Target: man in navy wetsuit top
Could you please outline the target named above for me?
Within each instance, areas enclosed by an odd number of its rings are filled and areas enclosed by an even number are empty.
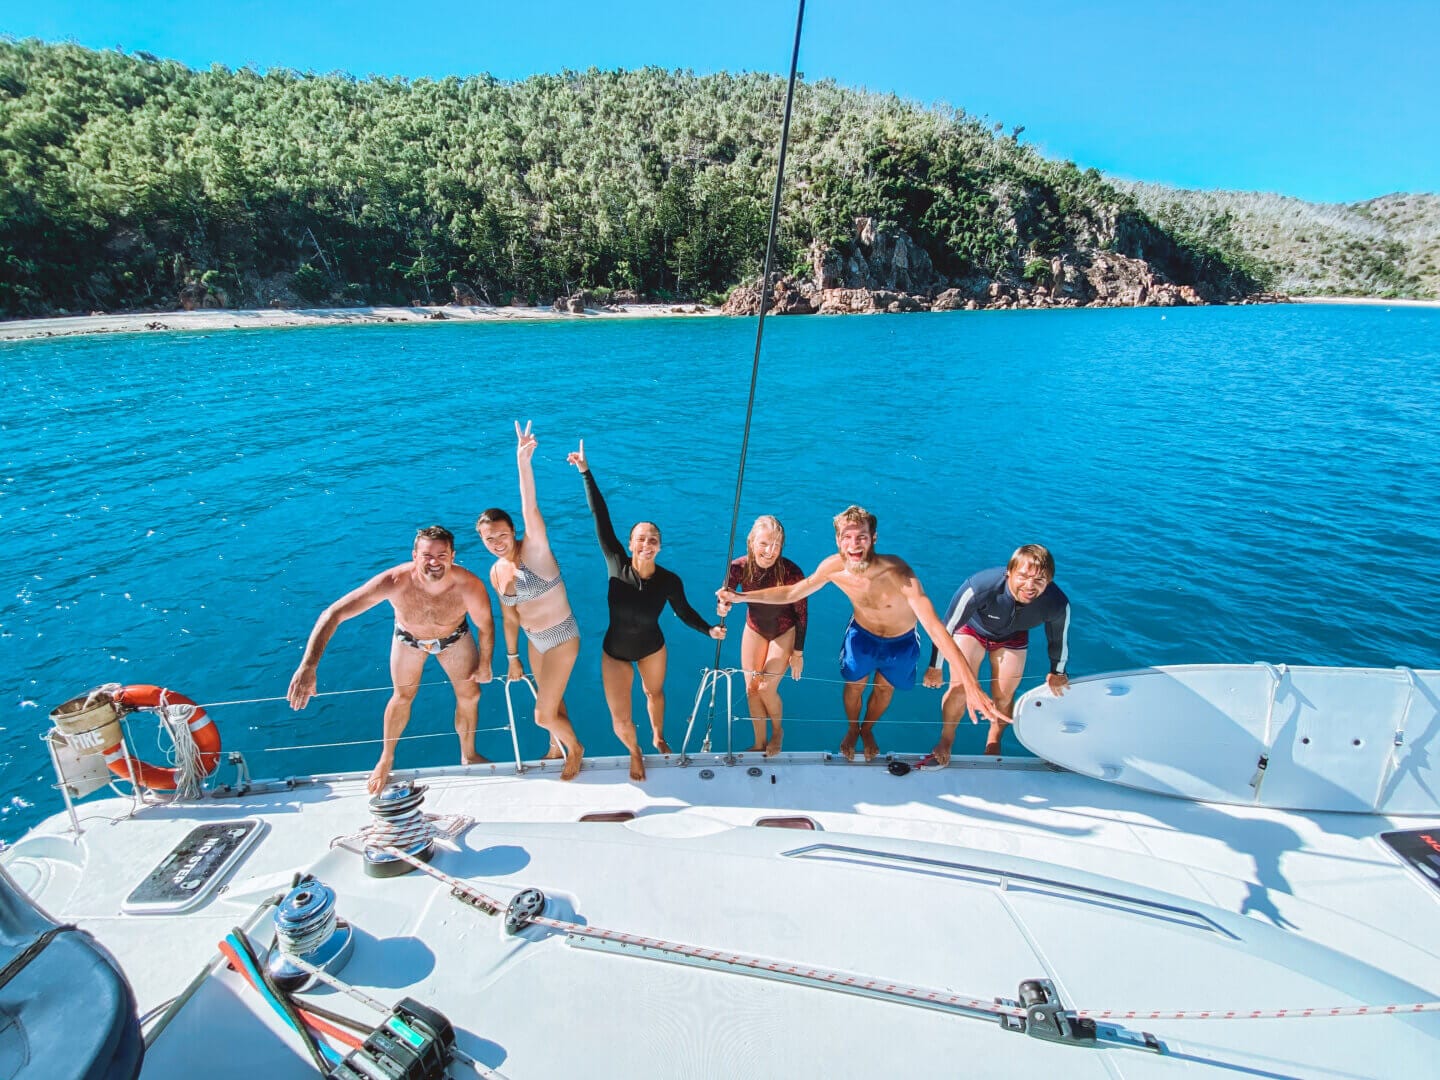
[[[1070,608],[1067,596],[1053,583],[1054,559],[1042,545],[1032,544],[1017,548],[1006,566],[978,572],[959,586],[947,609],[943,624],[978,677],[981,661],[988,655],[991,667],[991,690],[996,708],[1009,715],[1024,668],[1030,630],[1044,623],[1049,653],[1048,688],[1058,697],[1069,682],[1067,673]],[[932,752],[938,764],[948,764],[956,726],[966,711],[965,690],[952,680],[942,703],[942,735]],[[1007,721],[992,718],[985,753],[998,756]],[[936,649],[932,648],[929,667],[923,679],[926,687],[938,687],[942,682]]]
[[[873,760],[880,751],[871,729],[889,705],[895,689],[909,690],[914,685],[920,653],[916,622],[922,624],[951,662],[951,697],[995,723],[1006,718],[984,693],[954,640],[947,633],[914,572],[903,559],[874,552],[876,517],[858,506],[851,506],[833,518],[838,552],[828,557],[806,578],[796,583],[738,593],[726,587],[716,592],[722,604],[748,603],[791,604],[810,596],[827,584],[835,584],[853,603],[853,617],[847,628],[840,655],[844,706],[849,724],[839,752],[853,761],[857,740],[862,741],[865,760]],[[872,687],[868,703],[863,702],[867,682]]]

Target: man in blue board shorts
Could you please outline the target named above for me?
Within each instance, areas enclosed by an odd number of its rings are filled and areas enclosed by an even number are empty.
[[[1007,566],[982,571],[967,579],[956,592],[947,609],[943,626],[976,674],[987,655],[991,666],[991,689],[996,706],[1007,715],[1012,712],[1014,699],[1024,669],[1030,629],[1045,625],[1050,665],[1047,686],[1058,697],[1067,686],[1069,599],[1053,582],[1055,566],[1051,553],[1041,545],[1031,544],[1016,549]],[[963,689],[957,693],[954,679],[942,702],[942,736],[931,754],[941,766],[949,762],[956,727],[966,708]],[[999,755],[1003,732],[1009,721],[992,719],[986,745],[986,754]],[[932,649],[924,685],[937,688],[942,682],[936,649]]]
[[[845,681],[843,700],[849,726],[839,750],[849,760],[853,760],[857,741],[862,742],[865,760],[872,760],[880,753],[872,728],[890,703],[895,688],[912,688],[920,655],[916,623],[922,624],[951,664],[951,692],[958,702],[996,722],[1007,719],[984,692],[954,639],[947,633],[913,570],[901,558],[875,553],[876,516],[852,505],[833,518],[838,552],[824,560],[808,577],[794,584],[738,593],[726,588],[717,591],[723,614],[734,603],[791,604],[809,596],[827,584],[835,584],[853,603],[853,615],[841,651],[841,672]],[[868,703],[863,700],[867,683],[871,686]]]
[[[908,690],[914,686],[920,652],[919,631],[914,629],[894,637],[881,637],[863,628],[852,618],[846,629],[840,652],[840,669],[845,682],[863,682],[870,676],[877,673],[894,688]]]

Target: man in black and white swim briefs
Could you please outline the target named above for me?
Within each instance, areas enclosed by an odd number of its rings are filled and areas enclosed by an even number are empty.
[[[394,762],[396,745],[407,724],[427,658],[434,655],[452,684],[456,698],[455,722],[463,763],[485,762],[474,746],[481,683],[490,682],[494,629],[489,593],[481,579],[454,563],[454,535],[439,525],[417,531],[410,562],[390,568],[328,606],[314,625],[301,662],[291,680],[287,697],[293,709],[303,709],[317,692],[317,665],[338,625],[387,600],[395,611],[395,630],[391,640],[390,666],[393,689],[384,714],[382,752],[369,780],[369,790],[376,794],[385,787]],[[467,615],[478,633],[478,646],[467,622]]]

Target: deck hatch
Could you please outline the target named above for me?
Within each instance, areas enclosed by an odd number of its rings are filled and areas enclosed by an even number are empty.
[[[1423,828],[1419,829],[1393,831],[1382,833],[1379,838],[1415,875],[1433,890],[1440,892],[1440,828]]]
[[[192,829],[150,872],[125,899],[121,910],[128,914],[176,914],[199,905],[214,893],[228,873],[261,834],[263,827],[258,819],[246,818],[204,824]]]
[[[984,866],[835,844],[816,844],[782,853],[785,857],[834,862],[950,879],[970,884],[988,887],[1013,894],[1022,892],[1117,910],[1143,917],[1214,933],[1237,941],[1236,936],[1202,912],[1128,894],[1023,873]]]
[[[757,819],[754,826],[759,827],[814,831],[820,830],[817,823],[808,816],[797,815],[789,816],[768,816]]]

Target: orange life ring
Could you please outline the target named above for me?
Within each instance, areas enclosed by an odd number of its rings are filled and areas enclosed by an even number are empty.
[[[221,739],[218,726],[197,703],[183,694],[161,687],[145,684],[138,684],[123,687],[113,695],[113,702],[127,710],[159,708],[172,705],[195,705],[195,711],[187,725],[199,751],[203,775],[209,776],[218,765],[221,749]],[[131,780],[133,776],[143,787],[157,791],[171,791],[177,788],[177,769],[144,763],[126,752],[122,741],[102,751],[108,766],[119,779]]]

